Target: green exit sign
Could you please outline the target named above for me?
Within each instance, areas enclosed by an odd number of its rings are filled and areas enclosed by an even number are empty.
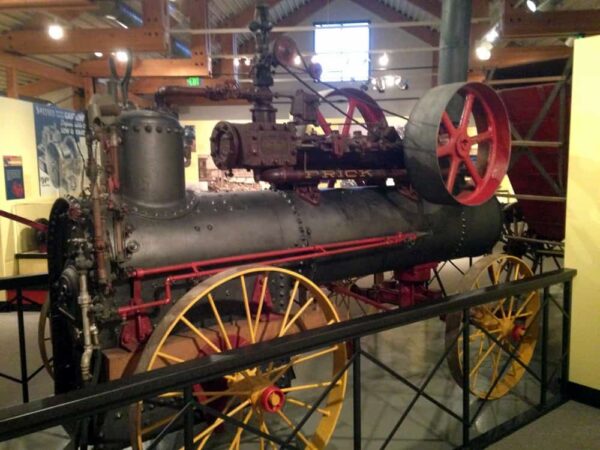
[[[201,85],[201,81],[200,77],[195,76],[193,77],[188,77],[186,81],[187,81],[187,85],[191,87],[197,87]]]

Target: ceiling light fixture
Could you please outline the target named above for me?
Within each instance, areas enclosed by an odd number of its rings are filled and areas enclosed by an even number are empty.
[[[300,55],[296,55],[293,60],[294,64],[298,66],[302,63],[302,59],[301,59]]]
[[[499,35],[497,28],[497,26],[496,26],[490,30],[485,36],[484,38],[487,42],[492,43],[496,41],[498,39]]]
[[[48,28],[48,36],[54,40],[59,40],[63,38],[64,36],[64,29],[61,25],[55,24],[51,24]]]
[[[536,1],[532,0],[527,0],[526,3],[527,8],[532,12],[536,12],[537,10],[537,5]]]
[[[240,62],[238,58],[234,58],[233,61],[233,63],[234,67],[238,67],[240,64]]]
[[[488,61],[491,57],[491,51],[493,47],[492,47],[491,43],[487,42],[481,42],[476,48],[475,53],[478,59],[484,61]]]
[[[123,50],[119,50],[115,52],[116,61],[124,63],[128,61],[129,59],[129,55],[127,51]]]
[[[378,58],[379,65],[383,66],[387,66],[389,62],[389,58],[386,52],[385,52]]]
[[[94,56],[98,58],[99,58],[103,57],[103,53],[99,51],[95,51],[97,52],[94,52]]]
[[[251,64],[251,59],[249,58],[245,58],[244,61],[245,66],[250,66]]]

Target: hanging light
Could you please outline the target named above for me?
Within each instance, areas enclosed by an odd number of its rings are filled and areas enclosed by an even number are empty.
[[[240,63],[239,59],[234,57],[233,62],[234,67],[239,67]]]
[[[385,52],[378,58],[379,65],[383,66],[387,66],[389,62],[389,58],[386,52]]]
[[[98,58],[99,58],[103,57],[103,53],[99,51],[95,51],[97,52],[94,52],[94,56]]]
[[[526,3],[527,8],[532,12],[536,12],[537,10],[537,5],[536,1],[532,0],[527,0]]]
[[[48,28],[48,36],[54,40],[59,40],[63,38],[64,36],[64,29],[61,25],[55,24],[51,24]]]
[[[475,53],[478,59],[484,61],[488,61],[491,57],[491,51],[493,47],[492,47],[491,43],[483,41],[476,48]]]
[[[301,59],[300,55],[296,55],[293,60],[294,64],[298,66],[302,63],[302,59]]]
[[[245,66],[250,66],[251,64],[251,59],[249,58],[245,58],[244,61]]]
[[[116,60],[119,62],[125,63],[126,62],[129,60],[129,55],[127,51],[123,50],[117,50],[115,53]]]

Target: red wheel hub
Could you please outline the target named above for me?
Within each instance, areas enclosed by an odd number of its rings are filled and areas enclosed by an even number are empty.
[[[260,406],[266,411],[271,413],[275,413],[280,410],[284,406],[285,402],[285,394],[279,387],[275,386],[268,386],[262,391],[260,398]]]

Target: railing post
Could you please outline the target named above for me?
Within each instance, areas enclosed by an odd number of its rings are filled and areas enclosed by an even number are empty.
[[[361,412],[362,408],[361,399],[361,343],[360,338],[353,338],[353,350],[354,354],[353,369],[353,417],[354,439],[354,450],[360,450],[362,445],[362,419]]]
[[[549,306],[548,302],[549,298],[549,287],[544,287],[542,301],[543,308],[542,313],[542,324],[541,347],[541,372],[540,395],[540,405],[543,409],[546,405],[547,397],[547,382],[548,374],[547,376],[548,354],[548,338],[549,316]]]
[[[470,309],[463,309],[463,321],[462,336],[463,340],[462,344],[463,358],[462,362],[463,370],[462,386],[463,392],[463,408],[462,427],[463,447],[467,448],[470,440],[470,379],[469,375],[470,371],[470,357],[469,352],[470,338],[469,334],[470,318]]]
[[[185,386],[183,394],[184,402],[184,406],[186,409],[184,419],[184,446],[185,450],[191,450],[194,448],[194,444],[193,440],[194,436],[193,430],[194,422],[194,408],[192,403],[194,400],[191,386]]]
[[[566,281],[563,286],[563,309],[566,313],[563,315],[562,334],[562,350],[561,357],[562,355],[561,384],[561,398],[564,398],[566,394],[568,386],[569,370],[569,358],[570,336],[571,301],[572,299],[572,280]]]
[[[19,352],[20,356],[21,382],[23,403],[29,403],[28,377],[27,361],[26,352],[25,331],[23,311],[23,305],[22,288],[17,286],[16,291],[17,314],[18,322]]]

